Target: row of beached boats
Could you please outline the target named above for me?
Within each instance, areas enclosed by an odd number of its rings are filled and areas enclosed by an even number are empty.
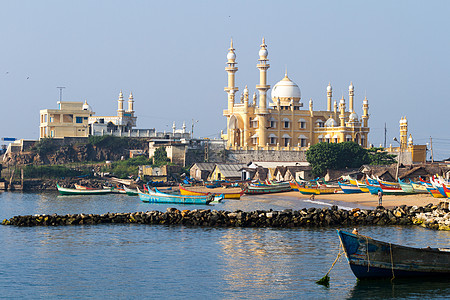
[[[368,177],[361,181],[348,177],[343,177],[343,180],[338,183],[342,191],[347,194],[356,193],[370,193],[375,195],[381,192],[386,195],[396,195],[419,194],[429,194],[437,198],[450,198],[450,182],[446,180],[441,176],[436,176],[429,177],[429,181],[424,180],[423,178],[419,178],[419,181],[415,181],[411,180],[407,181],[400,179],[396,182],[390,182],[384,181],[378,178]]]

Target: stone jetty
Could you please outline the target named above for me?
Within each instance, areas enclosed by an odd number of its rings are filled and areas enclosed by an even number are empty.
[[[114,224],[184,225],[189,226],[222,227],[275,227],[282,228],[305,227],[346,226],[369,225],[411,225],[416,224],[433,229],[449,230],[448,222],[450,217],[449,209],[430,204],[424,207],[408,206],[404,205],[390,209],[386,209],[380,206],[373,210],[366,210],[357,208],[350,211],[341,209],[336,206],[329,208],[313,208],[298,210],[287,209],[282,211],[262,210],[247,212],[238,210],[233,212],[212,210],[208,209],[180,210],[173,208],[168,208],[166,212],[154,211],[127,213],[88,214],[46,215],[33,215],[17,216],[3,220],[2,225],[29,226],[54,226],[77,225]]]

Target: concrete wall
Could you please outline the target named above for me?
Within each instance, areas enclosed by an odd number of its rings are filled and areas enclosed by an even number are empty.
[[[286,161],[286,162],[299,161],[299,162],[306,161],[306,151],[291,151],[269,150],[227,150],[228,162],[243,163],[247,163],[253,161],[277,161],[281,162]]]

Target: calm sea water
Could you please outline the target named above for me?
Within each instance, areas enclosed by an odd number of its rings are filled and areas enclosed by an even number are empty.
[[[400,299],[449,298],[450,286],[447,281],[397,281],[393,284],[385,281],[358,282],[352,273],[344,257],[336,264],[330,275],[331,279],[329,289],[314,283],[328,271],[338,252],[339,243],[335,228],[316,229],[228,228],[207,228],[172,226],[131,225],[75,226],[18,228],[10,226],[0,226],[0,298],[34,298],[67,299],[72,298],[145,299],[158,298],[181,299],[358,299],[378,299],[393,298]],[[120,195],[90,196],[59,196],[55,193],[0,193],[0,219],[9,218],[16,215],[41,214],[128,212],[155,210],[165,211],[168,206],[180,209],[193,209],[201,206],[162,205],[141,203],[138,198]],[[360,227],[361,233],[396,243],[413,246],[450,246],[450,232],[438,232],[415,227]],[[220,210],[295,209],[320,205],[293,198],[273,197],[269,199],[262,197],[245,197],[240,201],[230,201],[207,208]]]

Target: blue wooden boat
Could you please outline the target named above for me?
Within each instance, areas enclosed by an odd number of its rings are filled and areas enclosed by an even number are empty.
[[[186,204],[203,204],[207,205],[214,200],[214,194],[209,194],[205,196],[188,196],[172,194],[163,193],[159,191],[155,188],[155,192],[148,188],[148,191],[141,191],[138,187],[137,190],[141,201],[145,202],[156,203],[163,203]]]
[[[350,233],[338,230],[338,234],[342,244],[348,261],[352,271],[358,279],[377,278],[390,278],[436,276],[450,276],[450,249],[436,248],[416,248],[393,244],[376,240],[362,235]]]
[[[363,191],[356,185],[346,183],[338,182],[339,186],[341,189],[345,194],[362,193]]]

